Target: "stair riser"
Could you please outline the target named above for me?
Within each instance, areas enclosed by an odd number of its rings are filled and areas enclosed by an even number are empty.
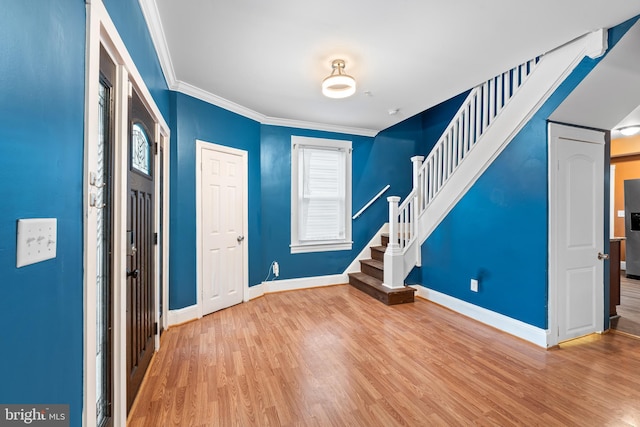
[[[396,292],[390,294],[386,294],[373,288],[354,277],[350,277],[349,284],[387,305],[394,305],[414,302],[414,289],[408,287],[406,291]]]
[[[372,259],[377,260],[383,262],[384,260],[384,252],[371,248],[371,255]]]
[[[383,270],[378,269],[369,265],[361,263],[361,272],[378,279],[380,280],[384,280],[384,274]]]

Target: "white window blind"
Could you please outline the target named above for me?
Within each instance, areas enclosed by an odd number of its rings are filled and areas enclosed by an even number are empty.
[[[292,137],[292,253],[347,249],[351,249],[351,145],[350,141],[321,140],[312,138]]]
[[[324,240],[345,240],[345,218],[344,214],[345,204],[345,165],[346,153],[342,151],[304,147],[299,150],[299,171],[302,181],[299,187],[299,206],[303,208],[299,218],[299,240],[302,242]]]

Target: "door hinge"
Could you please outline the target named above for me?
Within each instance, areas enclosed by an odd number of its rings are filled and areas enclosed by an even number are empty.
[[[157,245],[158,243],[158,234],[156,231],[154,234],[154,245]]]
[[[154,322],[154,335],[157,335],[158,333],[158,323],[156,322]]]
[[[154,147],[155,155],[159,154],[158,153],[158,143],[156,142],[154,143]]]

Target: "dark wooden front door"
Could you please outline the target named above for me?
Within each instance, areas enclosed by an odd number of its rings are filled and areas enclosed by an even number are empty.
[[[154,288],[154,159],[155,124],[134,88],[130,101],[128,187],[127,230],[127,368],[128,375],[127,386],[127,409],[130,409],[151,359],[154,349]]]

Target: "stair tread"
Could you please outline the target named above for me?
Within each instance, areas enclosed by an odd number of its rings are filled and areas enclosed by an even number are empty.
[[[371,246],[370,248],[371,250],[375,250],[381,252],[385,252],[386,250],[386,246],[385,246],[379,245],[381,246]]]
[[[381,270],[383,270],[384,265],[382,261],[377,260],[373,259],[363,259],[365,260],[360,260],[361,264],[366,264],[374,268]]]
[[[387,294],[391,294],[401,292],[405,292],[410,291],[415,292],[415,289],[410,287],[396,288],[389,288],[383,285],[381,280],[375,278],[364,273],[349,273],[349,275],[374,288],[379,291]]]

